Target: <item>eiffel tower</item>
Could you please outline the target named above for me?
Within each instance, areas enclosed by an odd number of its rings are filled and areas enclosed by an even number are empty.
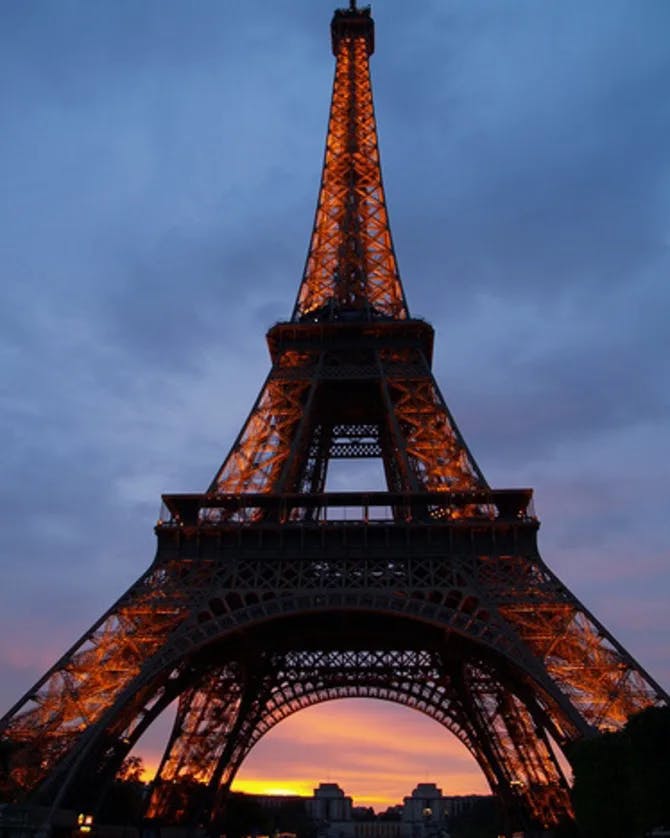
[[[622,726],[631,714],[649,706],[668,704],[668,695],[544,564],[538,552],[531,489],[491,489],[462,437],[431,373],[434,329],[410,314],[396,263],[383,190],[369,70],[375,32],[369,9],[352,3],[335,13],[330,27],[336,66],[321,184],[307,261],[291,319],[273,326],[266,335],[273,366],[233,447],[204,494],[163,495],[164,512],[156,527],[157,553],[152,565],[0,721],[2,786],[5,799],[58,808],[92,809],[146,729],[176,699],[179,705],[152,790],[147,814],[172,824],[218,815],[238,769],[258,740],[285,717],[315,703],[343,697],[375,697],[417,709],[451,731],[472,753],[507,815],[507,830],[518,824],[553,825],[572,811],[560,751],[571,742]],[[377,458],[383,465],[387,490],[371,492],[325,492],[329,462],[335,459]]]

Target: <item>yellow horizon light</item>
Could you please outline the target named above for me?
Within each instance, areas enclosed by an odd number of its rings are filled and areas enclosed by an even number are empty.
[[[314,783],[309,781],[286,783],[273,778],[259,779],[250,778],[235,781],[231,787],[231,791],[249,794],[281,796],[312,796],[314,789]]]

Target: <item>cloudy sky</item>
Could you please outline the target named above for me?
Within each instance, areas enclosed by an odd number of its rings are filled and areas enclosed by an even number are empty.
[[[332,0],[275,0],[268,2],[153,0],[0,2],[0,274],[0,397],[1,401],[0,712],[4,712],[151,562],[160,493],[203,490],[223,460],[269,368],[263,332],[291,312],[306,252],[318,187],[333,68],[328,29]],[[373,7],[378,42],[372,70],[389,213],[411,313],[429,318],[437,330],[435,373],[457,421],[492,486],[534,486],[542,554],[553,569],[667,690],[670,686],[669,344],[670,278],[670,4],[665,0],[422,0],[379,0]],[[449,735],[412,711],[360,701],[321,705],[284,722],[256,747],[239,775],[241,787],[310,788],[320,780],[338,781],[359,802],[397,801],[419,781],[436,780],[446,792],[484,791],[480,771]],[[157,734],[143,750],[148,763],[157,758]]]

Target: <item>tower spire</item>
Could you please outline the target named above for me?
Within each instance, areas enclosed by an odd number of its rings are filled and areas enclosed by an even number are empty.
[[[336,10],[331,23],[332,50],[336,58],[336,65],[320,191],[308,255],[293,316],[294,321],[351,317],[404,319],[409,316],[392,242],[383,188],[368,59],[374,50],[374,24],[369,7],[360,8],[351,0],[349,8]]]

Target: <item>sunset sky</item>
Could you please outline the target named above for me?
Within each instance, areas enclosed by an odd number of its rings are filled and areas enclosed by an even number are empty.
[[[324,0],[275,0],[266,4],[226,0],[0,2],[0,256],[1,505],[3,544],[0,559],[0,714],[4,713],[145,569],[155,553],[153,528],[162,492],[201,492],[224,459],[269,369],[264,331],[290,314],[303,267],[318,189],[333,71],[328,28],[334,3]],[[377,48],[372,67],[384,178],[399,265],[412,315],[426,317],[436,329],[435,375],[470,448],[493,487],[533,486],[543,555],[550,566],[666,689],[670,688],[670,326],[670,4],[665,0],[509,0],[381,0],[373,5]],[[338,782],[358,803],[382,806],[398,801],[419,782],[434,781],[447,793],[485,792],[484,777],[461,745],[435,723],[408,709],[352,699],[305,710],[276,727],[250,754],[238,778],[239,788],[310,791],[321,781]],[[148,764],[156,764],[166,721],[139,748]]]

